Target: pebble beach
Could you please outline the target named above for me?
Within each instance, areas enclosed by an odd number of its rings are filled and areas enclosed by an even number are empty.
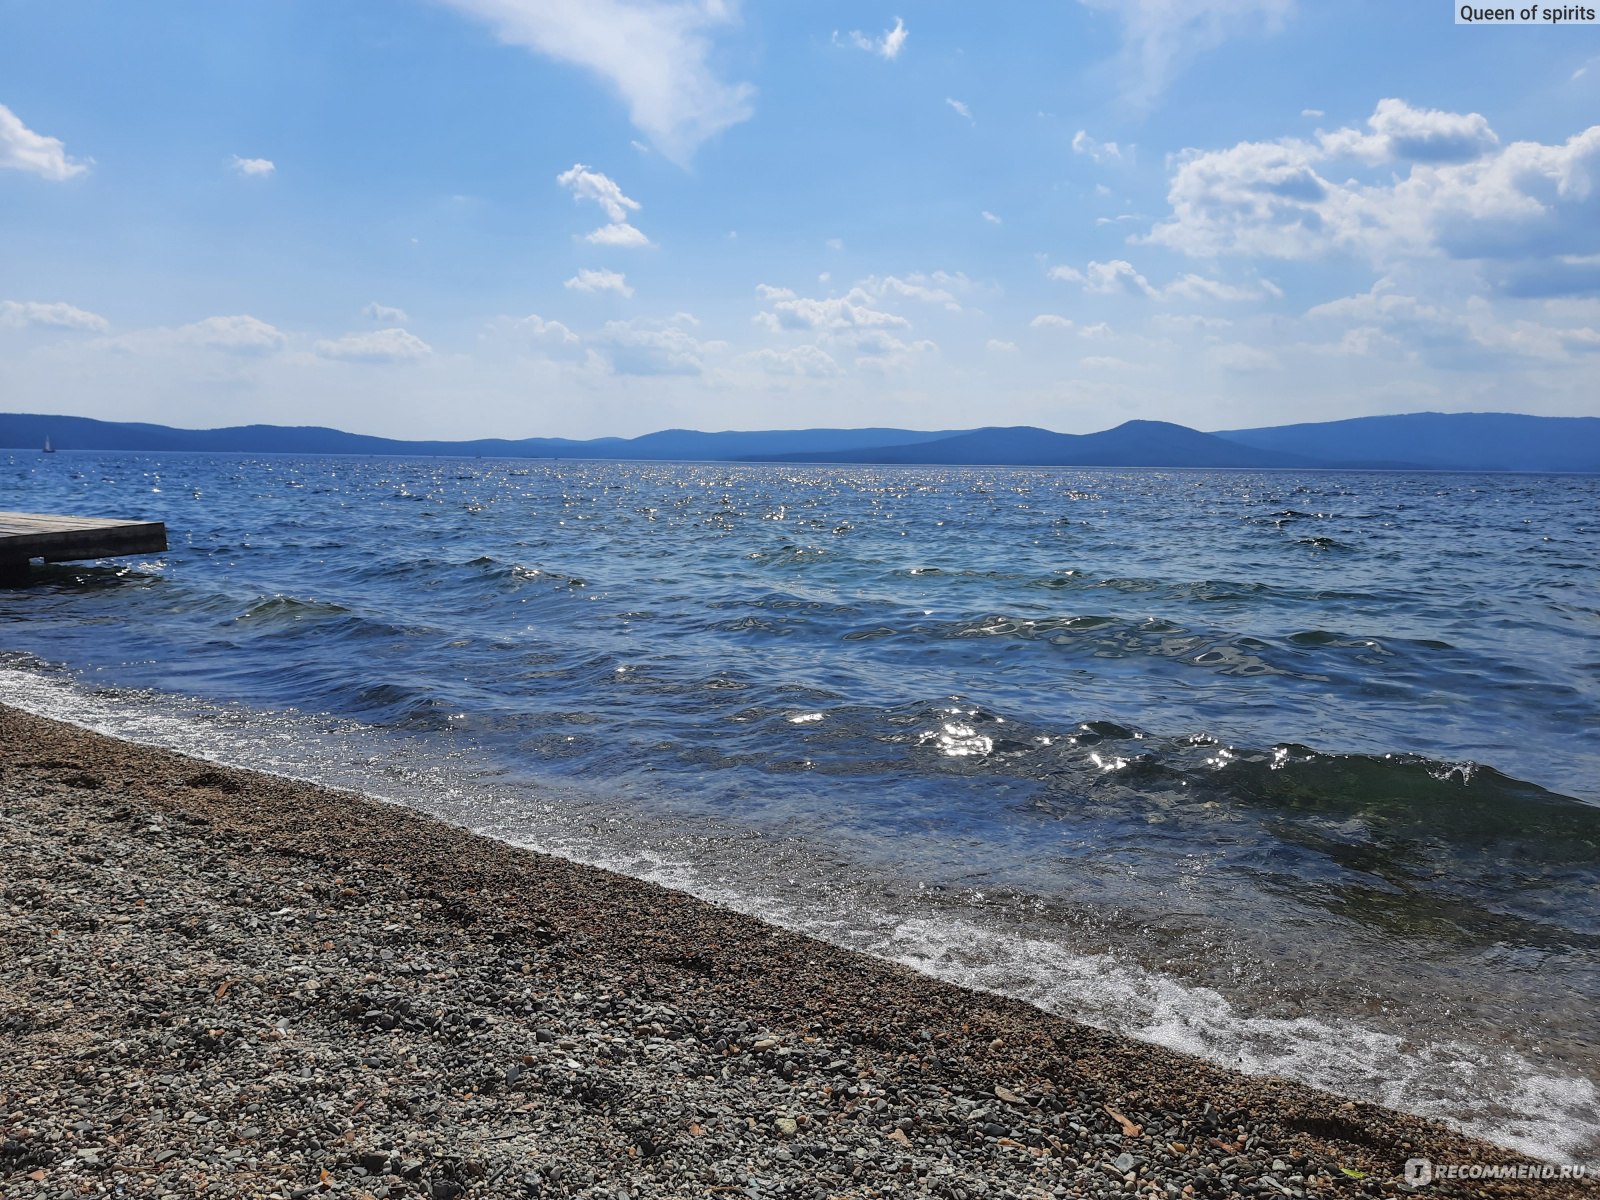
[[[0,1197],[150,1196],[353,1197],[813,1197],[1368,1196],[1406,1194],[1404,1162],[1515,1163],[1515,1155],[1426,1121],[1273,1078],[1249,1077],[796,935],[678,892],[489,840],[391,804],[147,748],[0,706]],[[1564,1180],[1434,1181],[1426,1194],[1568,1196],[1594,1189]]]

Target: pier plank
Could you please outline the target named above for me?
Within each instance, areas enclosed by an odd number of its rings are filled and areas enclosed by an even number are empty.
[[[0,511],[0,574],[13,575],[24,572],[30,560],[57,562],[162,552],[169,548],[165,523],[110,518]]]

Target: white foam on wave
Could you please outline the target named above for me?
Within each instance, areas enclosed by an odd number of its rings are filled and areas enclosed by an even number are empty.
[[[667,886],[797,932],[900,963],[950,983],[1020,999],[1053,1013],[1253,1074],[1281,1076],[1442,1122],[1533,1157],[1558,1162],[1582,1162],[1600,1156],[1600,1090],[1591,1078],[1558,1072],[1519,1053],[1444,1037],[1419,1041],[1344,1017],[1252,1015],[1214,989],[1188,984],[1114,954],[1079,952],[1044,928],[1023,934],[959,914],[894,911],[863,887],[784,878],[773,870],[774,841],[756,838],[754,851],[736,848],[745,837],[697,835],[640,839],[637,822],[598,812],[576,789],[509,802],[433,761],[408,762],[380,732],[353,725],[79,686],[65,675],[0,666],[0,698],[18,708],[124,739],[402,803],[505,841]]]

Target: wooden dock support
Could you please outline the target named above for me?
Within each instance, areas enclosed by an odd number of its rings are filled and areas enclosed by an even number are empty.
[[[15,586],[26,581],[31,561],[58,562],[163,552],[168,548],[166,526],[161,522],[139,522],[114,519],[0,511],[0,586]]]

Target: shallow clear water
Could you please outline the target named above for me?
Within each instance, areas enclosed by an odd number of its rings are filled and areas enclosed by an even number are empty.
[[[1432,1115],[1557,1158],[1600,1153],[1600,628],[1600,480],[1586,477],[876,468],[21,453],[0,457],[0,507],[165,519],[174,548],[160,559],[42,569],[35,587],[0,595],[0,698],[133,736],[386,795],[502,836],[677,884],[791,926],[1246,1068],[1288,1074]]]

